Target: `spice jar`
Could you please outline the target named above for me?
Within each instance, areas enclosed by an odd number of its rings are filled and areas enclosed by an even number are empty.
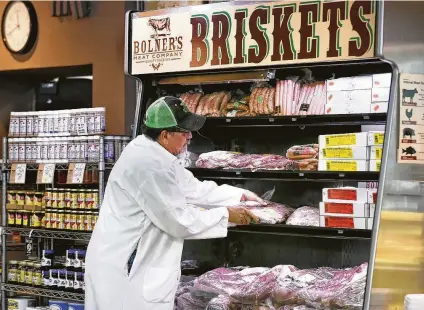
[[[11,283],[15,283],[19,281],[17,281],[18,265],[18,261],[14,260],[10,260],[8,264],[8,282]]]
[[[43,218],[45,213],[40,211],[36,211],[31,214],[31,227],[35,228],[39,228],[42,227],[43,223]]]
[[[37,263],[39,262],[35,263],[34,262],[33,269],[33,273],[32,284],[37,287],[41,287],[42,285],[42,274],[41,263]]]
[[[30,227],[30,211],[24,210],[22,210],[22,227],[26,228],[29,227]]]
[[[79,206],[78,200],[79,194],[77,189],[72,189],[71,192],[71,203],[70,208],[75,209],[77,209]]]
[[[58,180],[58,184],[66,184],[67,182],[67,171],[65,170],[60,170],[57,172]]]
[[[26,195],[25,191],[21,191],[21,190],[17,192],[17,196],[16,197],[17,201],[17,205],[22,206],[26,205],[25,204],[25,199]]]
[[[84,172],[83,178],[83,182],[84,184],[88,184],[92,183],[92,171],[91,171],[87,169],[85,169]]]
[[[50,223],[51,229],[57,229],[57,223],[58,209],[52,209],[50,215]]]
[[[65,228],[65,210],[61,209],[59,209],[56,215],[56,228],[60,230],[64,230]]]
[[[92,181],[90,182],[94,183],[98,183],[99,181],[99,175],[97,170],[93,170],[91,171],[92,175]]]
[[[95,209],[99,209],[99,192],[96,188],[96,190],[93,190],[93,207],[91,208]]]
[[[15,225],[15,227],[22,227],[23,214],[24,210],[16,210]]]
[[[74,285],[74,278],[75,276],[74,271],[67,270],[66,273],[66,281],[67,279],[66,290],[69,291],[73,291]]]
[[[65,226],[65,230],[71,230],[71,210],[65,210],[64,218]]]
[[[28,261],[26,265],[26,268],[24,278],[24,283],[30,285],[32,285],[33,273],[33,269],[34,263],[30,261]]]
[[[19,283],[25,283],[24,280],[25,282],[26,265],[26,261],[20,261],[18,264],[17,281]]]
[[[16,219],[16,210],[9,210],[8,208],[7,212],[8,216],[8,227],[15,227],[16,225],[15,221]]]
[[[45,215],[43,219],[43,227],[47,229],[51,229],[51,210],[53,209],[49,208],[46,208]]]
[[[46,190],[44,194],[44,204],[46,208],[50,208],[52,205],[52,200],[51,202],[52,196],[52,188],[46,188]]]
[[[77,230],[82,231],[84,231],[84,227],[85,213],[84,211],[79,211],[77,215],[76,222]]]
[[[77,223],[77,214],[78,212],[74,210],[75,211],[71,211],[70,222],[70,226],[72,231],[74,231],[78,230]]]
[[[65,208],[65,189],[58,189],[57,200],[57,208],[58,208],[62,209]]]
[[[34,198],[34,192],[28,191],[27,190],[25,197],[25,205],[29,206],[33,206]]]
[[[53,262],[54,254],[54,250],[44,250],[42,251],[41,266],[44,267],[50,267],[53,265],[54,261]]]
[[[54,188],[52,190],[51,207],[53,208],[57,208],[58,194],[58,190]]]
[[[64,208],[71,208],[71,201],[72,203],[71,194],[71,189],[65,189],[64,204]]]
[[[86,195],[85,191],[86,190],[83,189],[79,190],[78,195],[78,209],[85,209],[86,207],[85,203]]]
[[[35,192],[34,196],[34,200],[33,202],[34,206],[41,207],[43,206],[43,200],[44,194],[41,192]]]
[[[14,190],[10,190],[8,191],[7,192],[7,204],[16,205],[17,203],[17,192]]]
[[[92,213],[91,211],[87,211],[85,214],[84,223],[84,230],[87,231],[92,231]]]

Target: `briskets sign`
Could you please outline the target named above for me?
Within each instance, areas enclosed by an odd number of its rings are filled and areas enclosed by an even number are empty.
[[[375,1],[300,1],[292,2],[281,2],[246,4],[235,3],[231,4],[213,4],[162,11],[131,14],[132,34],[128,39],[129,49],[128,60],[131,64],[130,74],[135,75],[155,73],[178,72],[227,68],[262,66],[269,66],[292,63],[342,60],[373,57],[375,38]]]

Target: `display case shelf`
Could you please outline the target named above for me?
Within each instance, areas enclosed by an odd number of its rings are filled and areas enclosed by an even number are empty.
[[[29,228],[25,228],[5,227],[3,229],[4,233],[9,234],[19,233],[22,237],[28,237],[31,233],[31,237],[68,240],[81,241],[89,241],[91,237],[91,232],[73,232],[53,230],[33,229]]]
[[[42,164],[42,163],[33,163],[17,162],[13,164],[26,164],[26,170],[29,171],[38,170],[40,164]],[[66,171],[69,169],[69,163],[58,163],[50,162],[56,165],[55,170]],[[100,170],[100,166],[99,163],[86,163],[86,170]],[[11,170],[12,166],[12,164],[10,163],[6,165],[6,170]],[[48,164],[49,162],[45,162],[44,164]]]
[[[341,126],[354,125],[376,125],[380,124],[383,125],[386,123],[387,115],[386,113],[372,113],[368,114],[355,114],[333,115],[314,115],[292,116],[271,116],[249,117],[225,117],[207,118],[204,127],[268,127],[289,126],[326,126],[330,125],[332,126],[337,125]]]
[[[67,292],[56,290],[32,287],[30,286],[10,284],[2,284],[2,290],[8,292],[12,292],[16,293],[29,295],[42,296],[51,298],[55,298],[71,300],[76,301],[84,301],[84,293],[77,293]]]
[[[311,238],[311,237],[318,238],[345,239],[371,239],[372,230],[333,228],[322,227],[300,226],[281,224],[258,224],[256,225],[240,226],[229,228],[229,233],[246,233],[261,234],[284,235],[297,236]]]
[[[271,170],[267,170],[255,171],[240,169],[241,170],[221,169],[191,168],[188,169],[197,177],[203,179],[217,179],[228,180],[237,179],[242,180],[257,179],[275,181],[313,181],[317,182],[346,181],[379,181],[379,172],[371,172],[367,171],[361,172],[344,172],[322,171],[293,171]]]

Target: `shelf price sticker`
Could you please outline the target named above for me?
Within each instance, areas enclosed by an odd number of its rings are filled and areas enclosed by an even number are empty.
[[[84,163],[73,163],[69,165],[67,181],[68,184],[82,184],[83,182],[84,174],[86,166],[86,164]]]
[[[26,174],[26,164],[12,164],[11,172],[10,183],[15,184],[25,184]]]
[[[40,164],[38,169],[37,178],[37,184],[49,184],[53,183],[53,181],[55,170],[55,164]]]

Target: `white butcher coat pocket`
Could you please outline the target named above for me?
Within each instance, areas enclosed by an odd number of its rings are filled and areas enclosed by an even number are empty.
[[[143,285],[143,296],[146,301],[152,303],[167,303],[174,302],[175,294],[179,283],[180,277],[180,270],[176,270],[171,268],[151,267],[146,267],[144,276]]]

